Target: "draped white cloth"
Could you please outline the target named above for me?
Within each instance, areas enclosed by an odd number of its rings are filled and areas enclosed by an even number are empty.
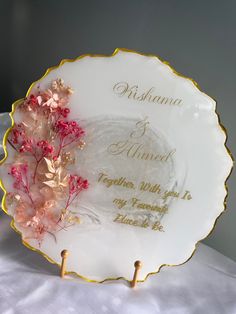
[[[146,282],[139,284],[136,289],[131,289],[125,281],[115,281],[102,284],[87,283],[77,278],[70,278],[63,280],[58,276],[59,272],[58,268],[45,260],[41,255],[29,250],[22,245],[20,238],[9,226],[10,219],[7,215],[1,214],[0,219],[0,314],[48,314],[52,313],[59,314],[75,313],[82,314],[103,313],[111,314],[115,313],[124,314],[152,314],[156,313],[169,314],[236,314],[236,263],[214,250],[200,243],[194,257],[187,263],[181,266],[163,268],[159,274],[150,276]],[[4,133],[5,129],[9,124],[9,119],[7,115],[0,115],[0,138]]]
[[[61,314],[73,313],[84,314],[105,313],[110,314],[114,313],[125,314],[152,314],[156,313],[169,314],[236,314],[236,263],[214,250],[200,243],[195,254],[191,260],[182,266],[163,268],[159,274],[150,276],[145,283],[140,283],[135,289],[131,289],[125,281],[108,282],[104,284],[87,283],[77,278],[61,279],[58,275],[58,267],[47,262],[41,255],[29,250],[21,244],[20,237],[9,226],[10,218],[2,214],[0,218],[0,314],[7,314],[46,314],[50,313]]]

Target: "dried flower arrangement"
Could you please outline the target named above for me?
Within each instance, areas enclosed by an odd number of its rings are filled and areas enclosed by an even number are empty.
[[[70,97],[73,92],[71,88],[65,85],[62,79],[58,79],[53,81],[49,89],[43,91],[38,87],[37,91],[32,94],[16,107],[16,111],[20,114],[22,118],[20,123],[14,125],[8,136],[8,142],[15,152],[14,162],[10,164],[8,172],[12,179],[15,192],[11,192],[7,194],[7,206],[11,211],[15,222],[20,228],[18,229],[24,229],[24,240],[31,239],[35,239],[40,246],[46,233],[51,235],[56,240],[55,233],[72,225],[80,222],[79,216],[70,210],[70,206],[78,197],[81,192],[88,188],[88,181],[77,174],[70,174],[70,165],[74,163],[74,154],[77,149],[83,149],[84,145],[83,137],[85,132],[77,122],[68,120],[70,109],[68,108]],[[60,210],[62,202],[65,206]]]

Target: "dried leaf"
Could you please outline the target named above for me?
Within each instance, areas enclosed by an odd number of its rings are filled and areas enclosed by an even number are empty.
[[[44,159],[46,162],[48,169],[50,172],[55,173],[55,168],[52,161],[45,157]]]
[[[54,175],[55,174],[49,173],[45,173],[45,176],[50,179],[52,179]]]
[[[58,183],[53,180],[48,180],[50,181],[44,181],[43,183],[49,186],[50,187],[54,188],[58,187]]]

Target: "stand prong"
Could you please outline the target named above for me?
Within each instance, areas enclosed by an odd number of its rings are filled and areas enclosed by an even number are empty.
[[[135,261],[134,265],[135,269],[133,279],[130,283],[131,288],[134,288],[136,286],[139,270],[141,269],[142,265],[141,261],[137,260],[138,261]]]
[[[66,261],[69,254],[68,250],[63,250],[62,252],[61,250],[61,255],[62,259],[60,273],[60,277],[63,278],[65,274],[66,268]]]

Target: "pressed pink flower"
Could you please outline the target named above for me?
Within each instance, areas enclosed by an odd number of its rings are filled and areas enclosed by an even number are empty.
[[[37,100],[39,105],[41,105],[43,100],[41,95],[39,95],[38,97],[37,95]]]
[[[69,180],[69,195],[77,194],[81,192],[83,190],[87,189],[89,185],[88,182],[88,180],[85,180],[81,177],[77,175],[70,175]]]
[[[77,122],[73,121],[67,121],[59,120],[56,124],[56,126],[58,133],[61,137],[65,139],[69,139],[69,142],[73,140],[73,141],[78,140],[85,134],[84,130],[79,126]]]
[[[67,214],[69,206],[71,205],[73,201],[77,198],[81,191],[87,189],[89,185],[87,180],[83,179],[81,176],[75,175],[70,175],[68,183],[69,183],[69,194],[65,207],[61,215],[60,220]]]
[[[65,108],[57,107],[56,113],[57,112],[60,119],[60,116],[64,117],[62,118],[67,118],[70,112],[70,109],[69,108]]]
[[[33,202],[29,191],[29,186],[28,169],[28,165],[26,164],[20,164],[12,166],[8,174],[12,176],[14,180],[13,187],[18,190],[22,191],[24,193],[30,198],[31,202]]]
[[[32,152],[33,150],[33,141],[30,139],[25,139],[27,140],[23,140],[21,147],[19,148],[19,152]]]
[[[14,125],[14,126],[11,131],[8,140],[9,141],[13,144],[20,144],[21,146],[22,142],[26,139],[26,136],[24,126],[22,123],[21,123]]]
[[[69,194],[72,195],[76,193],[78,193],[82,191],[83,189],[87,189],[89,185],[87,180],[82,178],[81,176],[75,175],[70,175],[69,180]]]
[[[51,145],[50,145],[48,141],[42,140],[37,142],[37,146],[41,148],[41,151],[42,157],[45,157],[52,154],[54,151],[54,147]]]
[[[11,145],[17,152],[24,153],[28,153],[32,155],[38,163],[42,158],[47,156],[52,155],[55,149],[54,148],[48,141],[44,140],[35,140],[35,138],[30,138],[26,135],[26,131],[25,128],[28,128],[22,124],[17,124],[11,131],[8,141]]]
[[[57,158],[60,154],[62,149],[63,149],[67,146],[76,142],[80,141],[81,137],[84,136],[85,132],[84,131],[79,125],[76,121],[65,121],[61,119],[55,123],[55,130],[59,139],[59,148],[56,156]]]
[[[51,89],[42,92],[39,90],[25,99],[19,108],[27,112],[28,120],[24,120],[24,123],[16,124],[9,134],[8,141],[13,148],[22,155],[17,159],[25,161],[22,163],[13,164],[8,173],[13,177],[13,186],[17,191],[18,197],[15,202],[15,221],[26,229],[27,238],[35,238],[40,244],[46,233],[51,234],[55,238],[54,233],[61,228],[58,223],[66,214],[65,224],[70,214],[68,208],[83,190],[87,189],[89,185],[87,180],[78,175],[68,175],[65,165],[65,154],[70,154],[69,145],[77,143],[76,147],[81,147],[85,144],[82,139],[84,131],[76,121],[66,121],[71,111],[67,107],[69,100],[69,96],[73,91],[59,79],[52,83]],[[58,211],[59,202],[57,193],[54,185],[60,186],[60,193],[66,198],[64,210]],[[55,163],[55,167],[46,173],[43,165],[39,167],[40,163],[43,159],[47,161],[47,165]],[[40,117],[40,127],[36,128],[36,132],[32,132],[33,128],[38,126],[37,121]],[[51,180],[43,181],[39,175],[43,175]],[[24,162],[28,161],[29,166]]]
[[[35,207],[32,211],[32,205],[24,201],[20,200],[17,204],[15,209],[14,218],[16,222],[24,228],[26,228],[25,234],[26,238],[32,238],[37,240],[40,245],[46,233],[51,234],[55,240],[55,236],[51,232],[55,232],[59,229],[59,225],[57,224],[58,218],[51,210],[56,204],[55,200],[51,200],[41,201],[35,202]]]
[[[39,104],[38,101],[37,97],[33,94],[31,94],[27,100],[27,104],[32,105],[30,106],[35,106]]]
[[[57,108],[59,105],[59,100],[60,100],[58,95],[57,93],[53,93],[50,89],[48,90],[43,94],[42,95],[42,99],[41,106],[46,106],[52,108]]]

